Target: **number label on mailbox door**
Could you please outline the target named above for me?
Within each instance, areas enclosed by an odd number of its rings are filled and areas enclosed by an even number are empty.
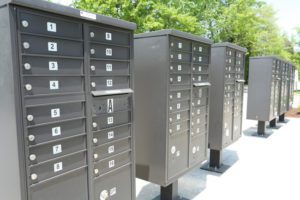
[[[108,79],[106,82],[107,87],[112,87],[113,85],[113,80],[112,79]]]
[[[52,130],[52,135],[53,137],[61,135],[61,127],[53,127]]]
[[[113,124],[114,122],[114,118],[112,117],[108,117],[107,120],[107,124]]]
[[[115,160],[111,160],[110,162],[109,160],[109,168],[113,168],[115,165]]]
[[[114,150],[114,145],[108,147],[108,152],[109,154],[114,153],[115,149]]]
[[[60,109],[58,108],[54,109],[51,109],[51,118],[56,118],[60,117]]]
[[[62,152],[62,145],[60,144],[58,145],[53,146],[53,153],[54,155],[58,154]]]
[[[106,48],[106,56],[112,56],[112,49],[110,48]]]
[[[112,71],[112,64],[106,64],[106,71]]]
[[[49,82],[49,86],[50,90],[58,90],[59,88],[59,81],[55,80],[56,81],[51,81]]]
[[[47,31],[50,32],[57,32],[56,23],[51,22],[47,22]]]
[[[57,43],[55,42],[48,42],[48,51],[53,52],[57,52]]]
[[[114,138],[114,131],[111,131],[107,133],[108,138],[109,140]]]
[[[114,99],[107,99],[107,113],[113,113],[114,111]]]
[[[54,172],[58,172],[62,170],[63,170],[63,163],[61,162],[57,163],[55,163],[54,166]]]

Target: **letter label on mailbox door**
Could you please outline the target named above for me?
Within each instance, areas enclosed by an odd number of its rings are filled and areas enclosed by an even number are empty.
[[[114,111],[114,100],[112,99],[107,99],[107,113],[113,113]]]
[[[53,127],[52,130],[52,135],[53,137],[61,135],[61,127]]]
[[[58,63],[55,61],[49,61],[49,70],[52,71],[57,71],[58,69]]]
[[[47,31],[50,32],[57,32],[56,25],[56,23],[51,22],[47,22]]]
[[[63,170],[63,163],[61,162],[57,163],[55,163],[54,166],[54,172],[58,172],[62,170]]]
[[[57,43],[55,42],[48,42],[48,51],[55,52],[57,52]]]
[[[58,145],[53,146],[53,153],[54,155],[58,154],[62,152],[62,145],[60,144]]]

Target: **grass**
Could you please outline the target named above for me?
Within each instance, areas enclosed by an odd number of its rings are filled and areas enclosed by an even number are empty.
[[[300,90],[296,91],[294,91],[294,94],[300,95]]]

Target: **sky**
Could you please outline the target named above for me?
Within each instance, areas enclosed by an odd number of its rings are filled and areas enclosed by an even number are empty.
[[[278,20],[277,23],[282,30],[282,32],[286,33],[290,36],[295,33],[295,27],[300,27],[300,0],[263,0],[272,5],[277,12],[277,16]],[[62,3],[60,4],[69,5],[72,3],[72,0],[53,0],[53,2]]]

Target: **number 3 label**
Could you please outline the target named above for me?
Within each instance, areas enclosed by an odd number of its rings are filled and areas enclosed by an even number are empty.
[[[58,63],[55,61],[49,61],[49,70],[52,71],[57,71],[58,69]]]

